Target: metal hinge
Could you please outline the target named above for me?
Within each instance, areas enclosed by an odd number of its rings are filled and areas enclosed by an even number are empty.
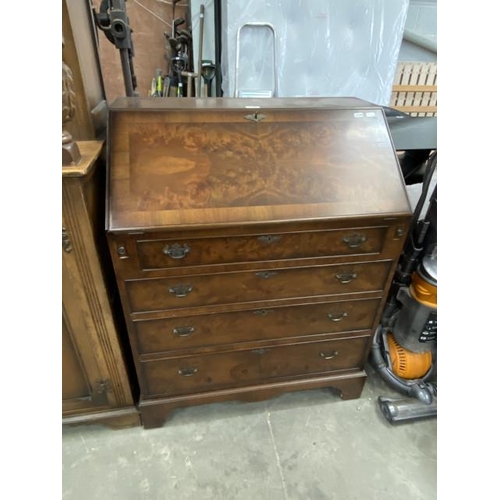
[[[69,254],[72,250],[72,246],[66,227],[62,226],[62,246],[64,250]]]
[[[100,379],[96,381],[95,388],[97,394],[99,394],[108,393],[112,391],[111,383],[110,383],[109,379]]]

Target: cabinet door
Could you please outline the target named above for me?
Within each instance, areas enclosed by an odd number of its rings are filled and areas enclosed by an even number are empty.
[[[85,372],[69,331],[69,328],[63,315],[62,322],[62,398],[63,402],[77,401],[88,402],[91,400],[91,393]]]
[[[98,160],[102,149],[102,141],[85,141],[79,143],[82,159],[80,165],[62,168],[62,314],[63,318],[62,339],[62,415],[65,422],[83,421],[86,416],[91,420],[103,417],[112,410],[116,414],[119,410],[128,414],[129,421],[134,419],[135,408],[130,385],[130,381],[115,321],[116,317],[112,308],[106,278],[111,281],[111,276],[104,276],[102,255],[104,233],[99,221],[104,220],[104,164]]]
[[[104,409],[109,407],[108,392],[110,388],[109,381],[100,369],[98,361],[99,353],[94,347],[95,327],[86,305],[86,298],[82,292],[81,278],[74,273],[75,269],[70,261],[74,255],[63,252],[62,273],[63,284],[62,323],[62,409],[63,417],[91,410]]]

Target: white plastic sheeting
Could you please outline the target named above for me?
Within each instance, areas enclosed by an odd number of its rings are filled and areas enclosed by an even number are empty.
[[[275,63],[277,76],[276,95],[280,97],[313,96],[349,96],[358,97],[380,105],[388,105],[406,19],[409,1],[404,0],[266,0],[226,0],[223,4],[223,39],[222,70],[224,95],[233,96],[242,91],[273,89],[273,67]],[[265,27],[244,27],[245,23],[267,23],[273,26],[276,39],[276,53],[272,49],[272,31]],[[239,30],[239,64],[236,60]],[[238,89],[235,88],[237,64],[238,68]]]
[[[222,0],[222,87],[225,97],[263,93],[270,93],[280,97],[344,96],[357,97],[381,105],[389,105],[393,83],[410,0]],[[192,0],[193,46],[197,55],[200,0]],[[213,0],[205,2],[206,16],[205,43],[213,37]],[[205,44],[203,60],[212,58],[211,43]],[[247,26],[251,23],[265,23],[273,27]],[[238,46],[240,58],[236,61]]]

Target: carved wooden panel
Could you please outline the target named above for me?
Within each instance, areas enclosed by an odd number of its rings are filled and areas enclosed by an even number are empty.
[[[72,136],[75,141],[88,140],[93,140],[96,136],[86,98],[86,93],[82,76],[76,47],[67,4],[67,0],[62,1],[62,32],[64,39],[64,47],[62,53],[63,58],[66,63],[72,70],[74,80],[75,102],[75,114],[74,118],[67,126],[68,131]]]

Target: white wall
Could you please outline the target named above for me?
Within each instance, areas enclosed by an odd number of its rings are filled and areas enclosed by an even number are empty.
[[[410,0],[405,27],[405,32],[398,59],[401,62],[437,62],[437,28],[437,0]],[[428,50],[434,46],[435,50]]]

